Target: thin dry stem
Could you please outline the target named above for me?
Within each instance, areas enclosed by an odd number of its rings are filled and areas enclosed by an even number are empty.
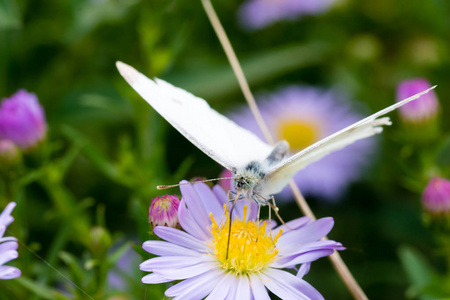
[[[272,145],[274,144],[274,140],[263,119],[256,104],[255,100],[251,92],[247,81],[234,51],[222,25],[214,9],[210,0],[202,0],[202,3],[208,17],[219,39],[238,81],[245,98],[248,103],[253,114],[257,122],[267,141]],[[368,299],[363,291],[354,278],[339,254],[336,250],[329,258],[333,266],[355,299],[360,300],[364,300]],[[291,180],[289,184],[294,194],[296,201],[302,212],[313,220],[316,220],[315,216],[293,180]]]
[[[255,118],[260,128],[266,139],[270,144],[274,144],[274,141],[269,131],[267,126],[264,121],[256,104],[255,100],[251,92],[248,84],[242,69],[236,56],[229,40],[220,22],[210,1],[208,0],[202,0],[202,3],[209,19],[219,39],[234,72],[245,98],[246,99]]]

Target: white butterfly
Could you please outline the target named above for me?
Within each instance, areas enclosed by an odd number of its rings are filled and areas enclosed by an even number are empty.
[[[266,205],[271,195],[278,193],[286,186],[291,178],[300,170],[330,153],[343,148],[360,139],[366,138],[382,132],[382,125],[392,125],[388,117],[377,118],[413,100],[430,91],[433,87],[384,109],[325,138],[303,150],[289,157],[289,144],[285,141],[281,141],[273,147],[262,141],[253,133],[239,126],[229,119],[212,109],[205,100],[197,97],[160,79],[151,80],[130,66],[118,61],[116,65],[120,73],[131,86],[160,114],[175,128],[202,151],[234,174],[233,182],[236,189],[249,199],[253,199],[260,205]]]

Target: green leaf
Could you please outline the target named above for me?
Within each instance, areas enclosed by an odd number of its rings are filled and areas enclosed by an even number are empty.
[[[134,183],[133,178],[130,178],[122,176],[118,168],[114,164],[110,163],[98,149],[84,137],[84,135],[73,128],[68,126],[63,126],[61,130],[65,135],[68,138],[75,144],[81,145],[81,151],[86,157],[92,161],[101,172],[114,181],[129,187],[133,187]]]
[[[67,265],[71,274],[71,277],[73,281],[74,279],[74,284],[80,286],[83,284],[83,280],[86,276],[83,274],[85,273],[83,269],[80,265],[76,257],[71,254],[67,252],[61,251],[59,254],[60,259]]]
[[[43,299],[56,300],[63,299],[61,300],[72,299],[67,296],[62,293],[61,293],[46,286],[37,284],[33,281],[23,276],[16,279],[15,279],[20,285],[34,293]]]
[[[324,60],[329,48],[326,44],[314,42],[309,44],[296,44],[268,50],[255,55],[250,58],[242,60],[242,67],[250,86],[260,84],[279,77],[295,70],[303,68]],[[173,83],[176,86],[181,86],[194,94],[201,96],[209,100],[219,97],[225,97],[237,92],[240,89],[236,78],[230,66],[227,64],[222,67],[214,69],[208,69],[201,72],[193,71],[192,74],[179,74],[173,78],[168,78],[168,81]]]
[[[67,42],[71,43],[80,39],[96,28],[100,24],[119,20],[127,14],[131,6],[138,2],[132,1],[74,1],[77,4],[75,8],[77,12],[71,28],[66,34]]]
[[[444,166],[446,167],[450,166],[450,154],[449,156],[450,150],[450,135],[445,136],[447,137],[442,137],[441,140],[442,142],[439,146],[436,157],[436,164],[440,166]]]
[[[22,26],[18,7],[15,0],[3,0],[1,1],[0,2],[0,30],[5,30],[18,29]]]
[[[436,298],[425,291],[430,287],[430,286],[438,277],[437,273],[434,270],[423,255],[415,249],[409,246],[404,245],[399,248],[397,252],[404,270],[407,274],[408,277],[411,284],[410,288],[406,292],[407,298],[416,298],[422,300],[436,300]]]
[[[112,266],[112,265],[116,264],[119,259],[131,248],[131,243],[126,243],[124,244],[110,254],[108,255],[107,259],[108,265]]]
[[[419,252],[415,249],[409,246],[403,245],[398,250],[398,254],[403,267],[406,272],[409,279],[412,285],[419,287],[424,287],[430,283],[434,274],[434,271],[424,256]]]

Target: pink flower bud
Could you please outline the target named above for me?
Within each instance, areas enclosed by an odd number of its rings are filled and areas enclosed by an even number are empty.
[[[439,110],[439,103],[434,90],[432,90],[419,98],[399,108],[399,112],[401,117],[405,122],[418,124],[427,122],[435,117]],[[425,78],[419,78],[415,79],[407,80],[400,83],[397,88],[397,101],[403,100],[427,89],[431,87],[430,83]]]
[[[21,159],[20,158],[20,152],[18,148],[12,141],[8,140],[0,140],[0,164],[10,164],[16,162]]]
[[[422,196],[422,203],[425,210],[430,213],[435,214],[446,214],[450,213],[450,182],[449,180],[437,177],[433,177],[428,184],[425,189]]]
[[[178,219],[178,209],[180,201],[176,195],[165,195],[163,196],[159,196],[153,199],[150,206],[149,211],[149,222],[152,227],[159,226],[165,226],[169,227],[176,228],[180,226]]]
[[[32,148],[46,137],[47,127],[44,111],[41,105],[39,104],[37,96],[24,90],[20,90],[9,98],[3,100],[0,107],[0,139],[6,139],[10,140],[23,149]]]

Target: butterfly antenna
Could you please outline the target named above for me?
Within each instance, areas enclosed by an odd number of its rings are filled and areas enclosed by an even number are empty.
[[[232,179],[235,177],[223,177],[219,178],[215,178],[213,179],[201,180],[191,181],[183,183],[171,185],[159,185],[156,187],[158,190],[162,190],[171,188],[183,185],[196,183],[197,182],[208,182],[220,180],[225,179]]]

